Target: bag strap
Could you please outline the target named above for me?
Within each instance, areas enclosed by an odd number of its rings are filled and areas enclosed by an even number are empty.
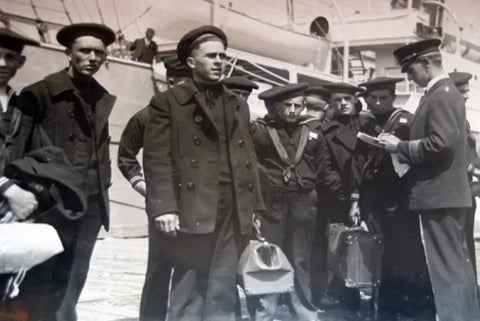
[[[277,130],[269,126],[267,126],[267,130],[273,143],[276,150],[281,159],[285,164],[285,165],[289,166],[291,165],[291,161],[284,147],[279,138]]]
[[[385,124],[384,129],[383,128],[382,132],[390,132],[390,131],[398,118],[402,116],[402,114],[406,112],[405,110],[398,108],[400,109],[396,109],[390,116]]]
[[[267,126],[267,130],[271,138],[277,152],[281,159],[287,167],[283,173],[284,181],[289,182],[292,176],[292,170],[295,170],[295,166],[299,163],[303,155],[308,139],[309,134],[309,130],[307,126],[303,125],[302,124],[300,137],[299,144],[296,151],[294,160],[292,161],[288,155],[283,145],[280,141],[277,130],[274,128]],[[299,184],[302,185],[302,183],[297,174],[297,178],[299,179]]]

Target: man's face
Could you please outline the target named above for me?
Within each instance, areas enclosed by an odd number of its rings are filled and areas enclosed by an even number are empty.
[[[201,82],[210,83],[218,82],[221,78],[224,72],[226,56],[223,42],[212,40],[200,44],[198,48],[192,50],[190,57],[187,58],[187,64],[192,70],[193,78]]]
[[[370,111],[375,115],[381,115],[393,110],[394,109],[393,104],[395,97],[390,90],[386,89],[382,89],[378,90],[374,90],[369,93],[365,98],[367,104]]]
[[[276,110],[279,118],[289,123],[294,123],[298,121],[302,111],[304,108],[304,96],[298,96],[296,97],[290,98],[280,102],[276,102]]]
[[[469,96],[470,89],[468,81],[467,83],[457,86],[458,91],[459,90],[463,97],[465,102],[468,100]]]
[[[348,115],[352,115],[356,114],[355,104],[357,100],[357,99],[354,95],[345,93],[332,93],[331,98],[331,102],[336,111],[336,115],[344,116]]]
[[[0,47],[0,86],[6,86],[10,80],[14,77],[18,69],[22,67],[25,61],[25,57],[13,50],[2,47]]]
[[[148,40],[152,40],[155,33],[156,32],[152,29],[148,29],[146,32],[146,37]]]
[[[71,65],[69,70],[73,76],[90,77],[94,75],[100,68],[106,59],[106,50],[102,41],[98,38],[91,36],[83,36],[76,39],[71,46],[71,48],[67,50],[67,55],[69,55],[71,61]]]
[[[425,66],[422,62],[418,61],[416,61],[407,66],[406,71],[409,80],[413,80],[415,83],[421,87],[426,87],[431,78],[429,75]]]

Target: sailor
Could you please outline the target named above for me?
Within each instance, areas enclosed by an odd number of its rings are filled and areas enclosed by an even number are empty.
[[[267,212],[261,219],[262,233],[266,240],[281,247],[292,265],[295,273],[295,290],[289,294],[288,304],[292,320],[317,320],[317,311],[312,302],[310,284],[310,260],[315,231],[315,224],[317,212],[317,195],[316,188],[319,184],[331,192],[332,197],[344,199],[340,178],[330,167],[329,153],[322,135],[309,127],[309,123],[303,123],[306,117],[301,115],[305,107],[303,90],[309,85],[304,84],[290,84],[280,87],[275,87],[260,94],[259,98],[264,100],[269,112],[267,116],[252,123],[252,135],[260,164],[264,167],[270,182],[270,205]],[[273,320],[278,301],[278,295],[268,295],[254,298],[255,320]]]
[[[329,108],[330,94],[330,90],[318,85],[313,86],[309,86],[305,91],[305,96],[306,114],[314,118],[319,120],[323,123],[328,122],[327,111]]]
[[[166,316],[169,290],[169,285],[171,270],[171,264],[168,259],[168,247],[171,239],[159,231],[152,220],[148,221],[148,229],[149,243],[147,269],[141,298],[140,309],[140,321],[157,320],[164,320]],[[132,116],[123,130],[118,148],[118,157],[117,164],[122,174],[131,184],[133,189],[145,197],[146,195],[146,186],[142,171],[142,167],[137,159],[137,156],[143,146],[143,141],[145,128],[149,115],[149,108],[146,106]],[[179,61],[176,55],[165,58],[164,63],[166,74],[168,88],[184,83],[187,79],[191,79],[191,71],[186,65]]]
[[[474,235],[474,229],[476,206],[476,202],[475,197],[480,197],[480,184],[478,180],[480,176],[480,158],[478,157],[476,140],[471,131],[470,125],[467,119],[466,123],[467,137],[467,169],[470,185],[472,197],[472,207],[467,210],[467,221],[466,226],[467,240],[467,244],[471,260],[473,264],[475,275],[476,273],[476,261]],[[459,72],[455,71],[448,74],[463,97],[465,102],[466,103],[469,98],[470,87],[469,82],[472,77],[472,74],[465,72]],[[478,177],[476,182],[473,177]]]
[[[248,118],[249,113],[247,103],[220,83],[225,68],[226,58],[227,37],[223,31],[213,26],[208,25],[191,30],[180,39],[177,48],[177,57],[192,70],[193,81],[187,81],[153,97],[150,103],[150,115],[146,128],[144,142],[144,167],[147,190],[146,202],[148,215],[159,230],[169,236],[175,254],[172,258],[174,267],[167,320],[204,320],[233,321],[238,304],[236,288],[236,274],[239,255],[245,246],[252,229],[253,212],[264,210],[257,168],[257,160],[250,136]]]
[[[234,77],[225,78],[221,81],[226,87],[232,91],[237,94],[243,99],[247,101],[252,91],[258,89],[259,87],[256,83],[252,81],[245,77],[238,76],[234,76]]]
[[[362,106],[357,96],[358,93],[362,93],[365,89],[346,83],[331,83],[323,86],[331,92],[330,104],[335,111],[334,118],[327,123],[322,125],[321,129],[325,138],[331,157],[332,168],[337,172],[342,181],[342,187],[346,195],[350,195],[351,191],[350,187],[352,171],[351,170],[351,162],[353,153],[356,147],[357,139],[357,134],[366,117],[358,116]],[[328,193],[320,192],[320,205],[329,216],[328,221],[332,223],[338,223],[351,224],[349,219],[350,203],[349,199],[341,200],[333,199],[328,197]],[[333,298],[338,298],[342,307],[351,312],[356,312],[360,304],[360,295],[358,289],[346,288],[343,281],[334,276],[329,287],[329,291]]]
[[[400,314],[411,314],[415,304],[420,309],[425,309],[428,302],[427,297],[430,297],[428,279],[419,232],[419,225],[418,218],[407,210],[408,200],[408,191],[406,178],[403,173],[399,174],[395,171],[390,154],[381,148],[369,144],[359,139],[352,159],[352,179],[351,196],[352,206],[350,213],[352,221],[359,219],[358,214],[367,223],[369,230],[382,235],[384,246],[379,303],[380,319],[389,320]],[[407,139],[413,115],[407,111],[394,106],[396,84],[405,78],[397,78],[379,77],[358,85],[367,89],[363,94],[369,110],[374,117],[367,118],[360,128],[360,132],[375,137],[382,133],[390,133],[401,139]]]
[[[90,260],[97,237],[102,225],[108,230],[109,226],[109,204],[108,189],[111,184],[111,174],[109,150],[110,141],[108,119],[116,98],[107,92],[93,77],[106,60],[106,47],[115,40],[115,33],[106,26],[93,23],[83,23],[66,26],[58,31],[57,36],[58,42],[66,47],[65,52],[69,60],[69,66],[61,71],[48,75],[42,80],[27,87],[21,92],[19,106],[23,113],[20,132],[25,152],[51,144],[60,148],[64,151],[75,169],[85,178],[83,192],[88,195],[88,213],[76,221],[69,221],[62,218],[41,217],[56,228],[63,242],[65,251],[59,255],[55,261],[51,260],[34,268],[29,272],[23,285],[28,288],[29,297],[25,298],[32,309],[30,316],[32,320],[77,320],[76,307],[88,273]],[[43,133],[42,138],[34,137],[35,133]]]
[[[401,70],[419,86],[427,88],[416,111],[410,128],[408,140],[402,140],[391,134],[380,135],[380,142],[386,150],[397,155],[400,163],[408,164],[410,168],[408,173],[409,209],[419,215],[422,240],[430,278],[432,284],[437,320],[480,320],[476,281],[466,241],[466,228],[467,210],[471,205],[471,198],[467,175],[466,128],[464,99],[442,67],[442,57],[439,50],[440,39],[427,39],[397,48],[394,52],[395,57],[401,66]]]
[[[28,218],[38,206],[35,196],[29,191],[25,190],[19,186],[13,181],[8,179],[2,175],[3,173],[5,164],[18,156],[12,142],[18,131],[21,119],[21,114],[17,106],[18,98],[13,88],[8,85],[10,81],[24,64],[27,58],[21,54],[25,45],[38,46],[39,43],[31,39],[26,38],[8,29],[0,28],[0,129],[0,142],[1,146],[0,159],[0,224],[6,224],[12,222],[22,221]],[[0,274],[0,294],[3,297],[9,297],[11,290],[8,286],[9,280],[13,279],[15,276],[11,274]]]

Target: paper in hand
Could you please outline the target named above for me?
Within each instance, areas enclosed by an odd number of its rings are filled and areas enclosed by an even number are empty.
[[[378,138],[376,137],[374,137],[362,132],[358,132],[357,134],[357,138],[370,145],[372,145],[378,147],[383,147],[379,142]]]
[[[400,163],[398,159],[398,154],[394,153],[390,153],[390,154],[392,161],[393,166],[395,171],[399,177],[402,177],[409,169],[410,168],[408,164],[404,163]]]

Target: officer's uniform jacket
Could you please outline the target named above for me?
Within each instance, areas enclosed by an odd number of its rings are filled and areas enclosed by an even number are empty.
[[[409,197],[409,207],[414,210],[470,207],[471,200],[466,168],[467,164],[466,155],[466,123],[464,101],[450,78],[443,78],[436,82],[422,98],[411,125],[409,140],[400,142],[398,146],[399,161],[409,164],[411,168],[407,174],[411,191]]]
[[[400,180],[393,167],[391,157],[389,153],[383,149],[367,144],[359,139],[352,160],[352,167],[351,200],[358,200],[361,184],[364,179],[375,180],[389,181],[393,184],[398,184]],[[381,126],[375,117],[368,117],[362,126],[359,131],[375,137],[382,133],[390,133],[403,140],[408,140],[410,125],[413,119],[413,115],[407,111],[400,109],[395,109],[389,116]]]
[[[327,186],[335,196],[343,199],[344,195],[339,175],[331,169],[330,158],[329,152],[322,134],[314,130],[309,118],[303,120],[287,129],[288,124],[267,116],[262,119],[258,119],[252,123],[252,135],[259,160],[269,177],[271,186],[273,187],[295,191],[308,191],[313,189],[320,185]],[[293,164],[293,161],[300,143],[302,129],[305,125],[308,130],[308,139],[300,161],[293,167],[291,180],[285,181],[284,173],[287,166],[280,156],[267,129],[269,127],[277,131],[280,141]]]
[[[214,119],[213,111],[207,105],[204,94],[197,89],[193,81],[189,80],[153,97],[150,103],[150,117],[147,123],[144,140],[144,169],[147,188],[146,206],[148,215],[152,218],[168,213],[178,213],[180,222],[180,231],[194,233],[212,233],[215,228],[219,196],[220,160],[218,131]],[[249,132],[249,117],[248,106],[234,93],[223,87],[221,94],[224,101],[229,163],[235,202],[234,207],[238,216],[241,234],[250,233],[252,225],[252,213],[265,209],[261,195],[256,156]]]
[[[85,178],[85,189],[89,195],[101,194],[104,210],[102,214],[102,223],[107,230],[109,226],[109,206],[108,189],[111,184],[111,174],[109,150],[110,137],[108,127],[108,119],[116,98],[108,93],[101,85],[92,78],[90,85],[90,101],[86,101],[65,70],[49,75],[42,80],[27,87],[20,94],[19,106],[23,113],[20,134],[19,146],[23,146],[25,152],[40,147],[50,144],[62,148],[75,169]]]
[[[147,107],[134,114],[127,123],[122,133],[118,149],[118,158],[117,163],[120,170],[124,177],[134,186],[139,182],[144,180],[141,166],[137,159],[137,155],[143,146],[143,139],[146,125],[149,115],[149,111]]]

